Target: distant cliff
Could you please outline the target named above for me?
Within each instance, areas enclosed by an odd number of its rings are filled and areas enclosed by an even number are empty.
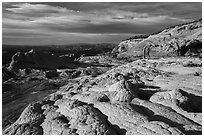
[[[132,37],[125,40],[120,43],[117,47],[113,49],[112,53],[114,53],[118,58],[135,57],[142,57],[143,53],[142,51],[145,46],[149,46],[150,48],[150,57],[155,57],[178,56],[178,50],[179,48],[180,55],[183,56],[187,56],[194,55],[201,56],[202,54],[202,19],[199,19],[199,20],[192,22],[175,26],[165,29],[162,31],[153,34],[148,36],[149,35],[144,35],[144,37]]]

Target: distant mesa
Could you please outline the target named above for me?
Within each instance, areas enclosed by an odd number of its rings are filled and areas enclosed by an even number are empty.
[[[18,52],[12,56],[12,60],[8,68],[10,70],[16,71],[19,69],[29,68],[40,69],[56,69],[62,66],[69,67],[70,67],[70,64],[68,63],[73,63],[75,59],[74,55],[66,56],[58,56],[54,54],[44,52],[36,51],[33,50],[33,49],[28,52],[23,53],[19,52]]]

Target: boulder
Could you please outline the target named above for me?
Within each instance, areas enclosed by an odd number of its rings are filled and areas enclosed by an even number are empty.
[[[134,91],[138,89],[134,89],[133,91],[133,85],[129,82],[125,80],[119,80],[121,81],[117,82],[109,87],[108,91],[110,92],[111,97],[111,101],[114,102],[118,102],[116,101],[123,102],[131,102],[131,101],[136,95],[136,91]]]

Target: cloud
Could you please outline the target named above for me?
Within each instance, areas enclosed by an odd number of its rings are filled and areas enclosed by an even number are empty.
[[[60,13],[67,12],[67,9],[66,8],[58,7],[51,6],[44,4],[36,4],[24,3],[21,3],[17,4],[11,5],[16,8],[6,8],[7,11],[10,11],[16,13],[24,13],[22,14],[26,13],[39,14],[43,13],[41,14],[45,14],[49,13],[47,14],[54,13]]]
[[[44,38],[61,43],[85,40],[83,41],[100,41],[104,40],[104,42],[108,41],[112,38],[113,42],[119,42],[119,38],[122,36],[127,36],[135,34],[150,34],[156,31],[158,31],[170,26],[194,20],[191,16],[199,12],[203,8],[197,9],[194,7],[200,7],[196,4],[182,3],[71,3],[3,3],[3,8],[2,13],[3,41],[10,39],[14,41],[15,36],[19,43],[22,43],[18,40],[23,38],[24,35],[24,43],[28,39],[35,43],[42,43],[48,41],[41,39]],[[36,42],[32,40],[32,36],[35,39],[39,38]],[[182,8],[183,5],[187,9]],[[188,12],[192,10],[192,14]],[[60,37],[63,37],[59,42]],[[176,5],[182,6],[180,7],[174,5]],[[125,37],[120,40],[127,38]],[[64,42],[60,41],[63,39]]]

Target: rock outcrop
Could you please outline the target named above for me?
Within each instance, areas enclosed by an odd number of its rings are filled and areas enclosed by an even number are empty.
[[[200,20],[189,23],[187,23],[183,25],[179,25],[172,27],[166,29],[158,33],[153,34],[143,38],[134,38],[134,37],[121,42],[112,52],[112,53],[117,54],[117,57],[120,58],[127,57],[131,58],[133,56],[137,58],[137,57],[141,57],[143,54],[143,48],[146,46],[150,47],[150,56],[152,57],[156,57],[177,56],[186,56],[193,55],[202,56],[202,19],[200,19]]]
[[[164,105],[170,107],[179,113],[187,117],[200,124],[202,124],[202,122],[199,117],[202,115],[202,98],[193,94],[187,93],[184,91],[180,89],[175,89],[177,90],[174,90],[166,92],[158,92],[153,95],[150,99],[150,101],[156,103]]]
[[[83,76],[72,79],[66,84],[55,92],[50,95],[39,102],[34,103],[28,106],[14,123],[4,129],[3,134],[32,134],[55,135],[142,135],[146,134],[151,135],[177,135],[202,134],[202,120],[201,98],[199,93],[201,93],[201,87],[196,87],[197,93],[194,94],[193,89],[194,87],[190,85],[174,85],[175,83],[168,83],[168,88],[173,90],[167,90],[167,87],[158,84],[158,80],[163,79],[162,84],[167,78],[180,77],[185,78],[188,76],[195,79],[201,77],[193,75],[192,70],[197,70],[200,66],[192,67],[182,66],[182,63],[190,59],[182,59],[138,60],[112,69],[98,76]],[[200,60],[190,60],[194,63],[199,64]],[[179,69],[183,70],[185,68],[187,72],[178,72]],[[195,80],[190,83],[193,84],[199,84]],[[191,89],[186,87],[189,86],[193,87]],[[172,72],[168,72],[169,68]]]
[[[8,68],[10,70],[16,71],[19,69],[29,68],[40,69],[51,69],[64,68],[62,67],[69,68],[74,68],[70,65],[73,64],[74,64],[74,59],[76,59],[72,56],[73,57],[65,56],[59,56],[49,53],[47,53],[31,50],[29,52],[25,52],[25,53],[18,52],[12,56],[12,60]]]
[[[87,135],[94,134],[98,135],[111,134],[116,134],[107,121],[107,117],[106,117],[99,111],[91,105],[89,105],[83,102],[77,100],[63,99],[59,99],[54,105],[48,104],[46,104],[41,108],[45,110],[43,114],[45,115],[45,119],[43,123],[41,125],[43,129],[44,134],[49,135],[47,134],[64,135],[75,135],[82,134],[84,135],[89,134]]]
[[[43,121],[44,117],[42,113],[43,112],[41,108],[42,104],[41,102],[38,102],[31,104],[24,109],[24,110],[16,122],[11,126],[4,131],[3,134],[14,135],[35,135],[42,134],[42,127],[40,125]]]

